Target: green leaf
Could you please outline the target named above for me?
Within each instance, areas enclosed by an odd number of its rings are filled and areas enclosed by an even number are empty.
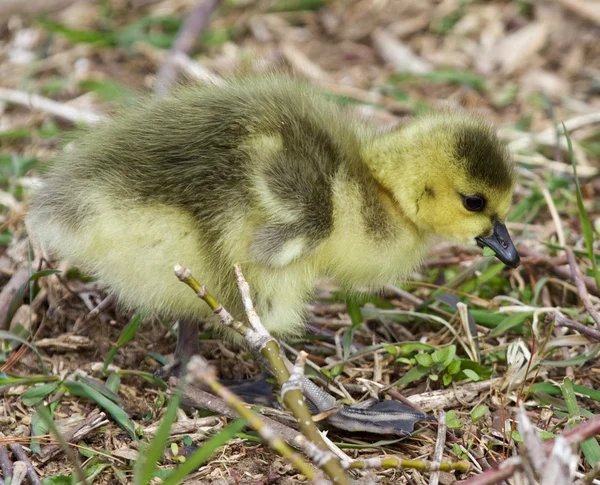
[[[443,362],[447,359],[450,352],[449,346],[435,351],[431,354],[431,357],[434,363],[438,364]]]
[[[120,376],[127,376],[129,375],[138,376],[158,387],[162,390],[166,390],[167,386],[165,382],[161,379],[148,372],[134,370],[120,369],[115,372]]]
[[[421,353],[415,355],[415,359],[418,363],[420,365],[427,368],[433,367],[432,366],[434,362],[431,355],[427,353]]]
[[[103,369],[103,373],[105,373],[108,367],[114,358],[117,352],[130,341],[134,338],[140,325],[142,322],[144,317],[140,314],[136,314],[126,326],[121,333],[116,344],[112,346],[107,355],[104,362]]]
[[[94,483],[95,478],[97,478],[103,470],[111,466],[107,463],[93,463],[84,470],[85,474],[88,479],[88,483]]]
[[[467,378],[472,378],[463,372],[466,370],[474,372],[479,378],[478,380],[484,380],[489,378],[492,373],[492,369],[488,367],[480,365],[476,362],[466,359],[461,359],[461,367],[462,371],[458,375],[458,381]]]
[[[146,450],[140,456],[136,464],[134,478],[135,485],[147,485],[150,481],[156,465],[162,456],[170,433],[170,429],[176,418],[176,414],[181,402],[181,391],[179,389],[171,398],[158,430]]]
[[[541,382],[533,384],[531,388],[532,392],[543,392],[550,395],[558,395],[562,394],[561,389],[557,386],[549,382]],[[596,401],[600,402],[600,391],[590,388],[586,386],[578,385],[573,385],[573,388],[576,394],[581,394],[586,396]]]
[[[577,165],[573,151],[571,139],[565,125],[563,124],[563,129],[565,137],[567,141],[569,154],[573,170],[576,189],[577,202],[580,219],[581,227],[589,257],[592,263],[593,275],[595,279],[597,287],[600,291],[600,273],[596,259],[594,256],[594,239],[593,228],[583,203],[583,198],[579,181],[577,174]]]
[[[112,393],[116,394],[118,393],[121,381],[120,375],[116,372],[111,372],[107,377],[106,384],[106,388],[110,390]]]
[[[41,414],[44,411],[49,418],[52,419],[52,414],[51,409],[47,406],[40,406],[32,417],[31,424],[31,436],[41,436],[49,434],[50,427]],[[30,449],[36,454],[40,455],[41,453],[40,441],[37,439],[31,439]]]
[[[465,375],[468,378],[475,382],[480,381],[481,379],[479,375],[474,371],[470,369],[463,369],[463,371],[462,371]]]
[[[37,375],[33,375],[21,377],[10,376],[0,371],[0,389],[10,386],[15,385],[32,385],[40,383],[51,382],[55,382],[60,381],[60,376]]]
[[[489,335],[491,337],[496,336],[502,334],[516,326],[522,324],[527,319],[532,317],[533,312],[526,311],[528,312],[519,312],[512,315],[504,319]]]
[[[561,387],[562,392],[567,408],[570,418],[580,417],[580,412],[575,395],[572,383],[569,378],[565,378]],[[600,445],[595,438],[591,438],[581,443],[581,448],[588,463],[593,468],[598,463],[600,463]]]
[[[486,246],[487,247],[484,247],[482,251],[482,255],[485,257],[491,257],[495,256],[495,251],[490,248]]]
[[[336,364],[334,367],[333,366],[329,372],[329,377],[334,378],[341,374],[344,370],[344,364],[342,363],[338,363],[340,364]]]
[[[456,375],[461,369],[461,361],[459,360],[454,360],[456,361],[452,361],[447,367],[447,370],[448,374],[452,375]]]
[[[456,345],[451,345],[447,347],[448,351],[448,354],[446,358],[443,362],[443,368],[446,368],[450,366],[454,360],[456,353],[457,350]]]
[[[476,423],[484,416],[489,412],[489,409],[486,405],[482,405],[477,407],[471,412],[471,419],[473,423]]]
[[[26,391],[21,397],[22,402],[27,406],[34,406],[38,404],[48,395],[55,391],[58,387],[58,383],[53,382],[40,385],[32,388]]]
[[[124,430],[128,432],[132,439],[137,440],[135,425],[130,419],[125,411],[116,404],[86,382],[65,381],[64,384],[71,394],[89,398],[109,413],[112,417]]]
[[[555,361],[549,360],[540,361],[540,365],[545,366],[559,367],[578,366],[583,364],[596,357],[596,356],[600,351],[600,345],[597,345],[596,348],[587,354],[582,355],[567,359]]]
[[[461,429],[463,426],[462,422],[459,420],[457,416],[455,411],[452,410],[447,413],[446,414],[446,424],[449,429]]]
[[[431,345],[417,342],[410,342],[406,343],[402,343],[395,346],[399,351],[400,355],[406,356],[411,354],[420,350],[426,350],[426,351],[435,349],[435,347]]]
[[[88,43],[105,46],[116,46],[116,42],[111,33],[98,32],[94,31],[88,31],[72,29],[49,19],[38,19],[38,23],[46,30],[52,33],[56,33],[62,35],[69,40],[75,43]]]
[[[48,477],[42,479],[42,485],[72,485],[73,480],[71,476],[59,474],[60,475],[55,475]]]
[[[399,351],[395,345],[387,345],[387,344],[383,346],[383,347],[385,351],[392,355],[397,355]]]
[[[392,384],[391,387],[402,386],[407,385],[423,377],[429,373],[429,371],[426,367],[416,366],[411,369],[400,379]]]
[[[140,314],[136,314],[126,326],[121,333],[119,337],[117,342],[117,346],[122,347],[134,338],[141,323],[142,323],[144,316]]]
[[[451,384],[453,379],[452,380],[452,375],[451,375],[448,373],[444,373],[443,378],[442,377],[444,386],[447,386]]]
[[[207,441],[198,449],[182,464],[170,475],[164,481],[162,485],[176,485],[185,479],[185,477],[196,470],[206,462],[214,452],[238,434],[246,425],[246,421],[240,418],[232,422],[229,426]]]
[[[92,388],[113,402],[117,404],[122,405],[123,401],[120,397],[105,386],[103,382],[87,376],[79,375],[75,377],[77,381],[84,383],[91,388]]]
[[[288,12],[310,10],[317,10],[322,8],[326,6],[325,0],[279,0],[269,8],[269,12]]]
[[[352,296],[348,295],[346,298],[346,305],[348,313],[351,319],[351,325],[344,334],[342,342],[344,353],[344,358],[347,359],[350,354],[350,348],[352,344],[354,332],[360,327],[363,321],[360,306],[360,302]]]

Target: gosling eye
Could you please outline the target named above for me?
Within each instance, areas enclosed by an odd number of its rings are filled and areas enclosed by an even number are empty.
[[[481,196],[476,195],[474,196],[462,196],[463,200],[463,204],[465,208],[469,211],[474,212],[480,212],[484,210],[486,204],[486,200]]]

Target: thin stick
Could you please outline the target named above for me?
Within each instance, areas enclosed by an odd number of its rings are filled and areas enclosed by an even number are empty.
[[[443,456],[444,449],[446,440],[446,416],[443,411],[438,418],[438,430],[436,444],[433,457],[433,462],[441,463]],[[440,471],[436,471],[431,474],[429,485],[438,485],[440,477]]]
[[[409,468],[424,472],[445,471],[443,472],[458,471],[465,473],[471,469],[471,464],[465,461],[453,462],[444,462],[440,463],[414,460],[406,460],[393,456],[387,456],[385,457],[376,457],[363,460],[354,460],[350,462],[343,462],[344,467],[350,469],[387,469],[391,468],[398,469],[405,469]]]
[[[521,469],[522,463],[522,457],[516,456],[502,462],[497,467],[475,476],[465,481],[459,482],[460,485],[492,485],[511,477],[517,470]],[[586,440],[593,437],[600,432],[600,416],[596,416],[585,423],[562,435],[569,445],[577,445]],[[549,454],[553,450],[555,439],[543,443],[546,454]]]
[[[0,330],[8,330],[11,322],[7,320],[10,305],[16,292],[29,278],[29,270],[26,268],[21,268],[14,272],[9,281],[4,287],[0,293]]]
[[[53,100],[45,97],[16,90],[0,88],[0,101],[5,101],[9,103],[24,106],[34,110],[38,110],[68,121],[75,123],[95,124],[103,121],[105,117],[92,111],[73,107]]]
[[[275,451],[290,462],[294,467],[311,480],[316,479],[316,473],[302,458],[268,427],[263,419],[258,415],[246,407],[244,403],[232,392],[217,381],[214,371],[202,357],[196,355],[191,357],[188,367],[188,378],[192,384],[194,381],[204,383],[210,387],[214,393],[226,402],[228,406],[234,410],[241,416],[247,420],[249,425],[258,432],[262,439]]]
[[[24,462],[27,468],[27,475],[32,485],[43,485],[37,474],[31,462],[21,446],[17,444],[10,444],[9,446],[11,450],[15,456],[18,460]]]
[[[165,94],[169,90],[176,78],[177,74],[177,64],[175,60],[180,53],[188,54],[191,51],[198,37],[208,24],[212,12],[219,3],[219,0],[200,0],[194,7],[187,16],[167,56],[161,65],[158,72],[155,85],[155,93],[161,95]]]
[[[27,464],[23,461],[15,461],[13,464],[13,476],[11,481],[11,485],[21,485],[21,484],[27,475],[28,469]]]
[[[573,320],[572,320],[557,312],[553,314],[546,314],[546,323],[550,323],[553,316],[555,326],[570,328],[579,332],[593,339],[600,341],[600,331],[594,329]]]
[[[191,406],[211,411],[231,419],[237,419],[240,415],[230,408],[223,400],[216,396],[200,389],[196,386],[187,385],[184,389],[185,402],[189,402]],[[286,425],[265,416],[263,418],[269,427],[279,436],[291,446],[296,446],[295,439],[299,432]],[[169,381],[169,386],[171,390],[177,389],[179,380],[173,377]]]
[[[9,480],[12,476],[12,468],[9,456],[8,457],[8,452],[5,445],[0,444],[0,467],[3,476],[5,480]]]
[[[286,360],[282,355],[279,345],[262,324],[251,299],[249,286],[242,273],[239,265],[235,265],[236,280],[250,326],[235,320],[227,310],[202,286],[193,277],[190,271],[177,264],[174,270],[177,277],[191,288],[199,298],[203,299],[220,319],[223,324],[233,329],[242,335],[254,353],[267,359],[278,382],[282,387],[291,377]],[[298,389],[291,389],[282,396],[285,405],[290,409],[297,420],[301,431],[306,437],[324,450],[328,448],[311,416],[302,391]],[[348,484],[348,479],[341,466],[340,462],[337,458],[326,463],[323,470],[336,484]]]

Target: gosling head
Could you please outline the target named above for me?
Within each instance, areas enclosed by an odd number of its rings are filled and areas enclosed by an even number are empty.
[[[379,181],[394,197],[400,208],[420,230],[458,242],[469,242],[474,240],[480,247],[487,246],[493,250],[500,261],[511,267],[517,267],[521,261],[504,223],[510,207],[515,181],[514,164],[506,148],[490,126],[478,119],[459,114],[445,113],[419,118],[396,133],[384,137],[383,157],[389,162],[381,164],[386,167],[380,174]]]

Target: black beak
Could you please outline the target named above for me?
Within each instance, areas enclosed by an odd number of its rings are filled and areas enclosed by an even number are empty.
[[[512,241],[505,225],[501,222],[497,220],[494,223],[492,235],[487,237],[476,237],[475,240],[480,247],[486,246],[493,250],[499,260],[508,266],[515,268],[519,266],[520,262],[520,257]]]

